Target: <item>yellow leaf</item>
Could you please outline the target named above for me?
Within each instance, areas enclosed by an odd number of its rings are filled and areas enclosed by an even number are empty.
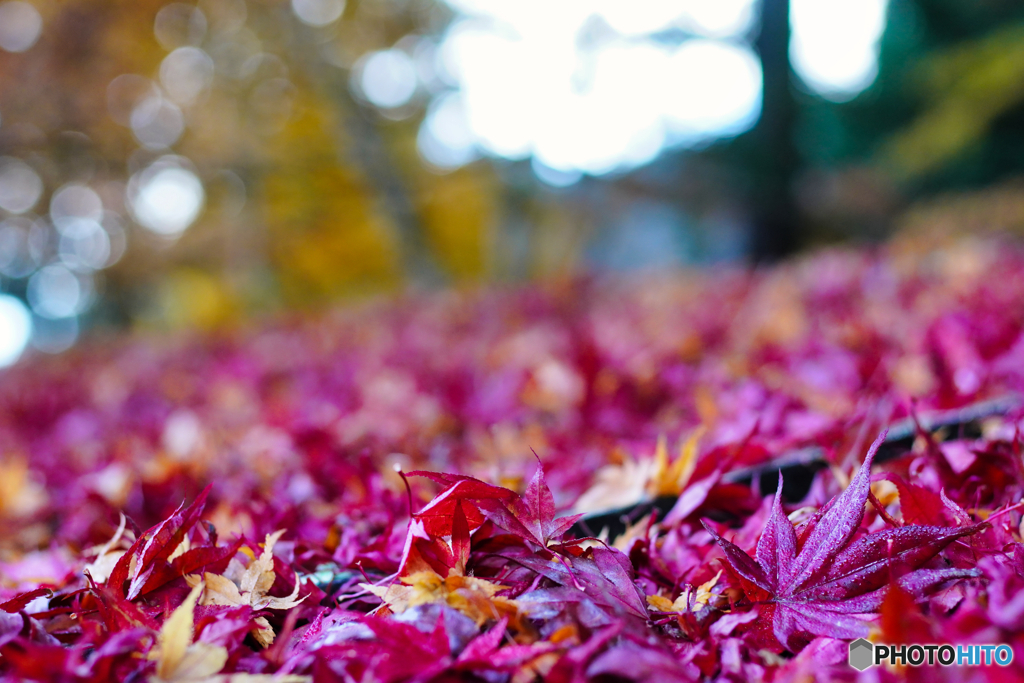
[[[401,578],[401,584],[394,584],[386,588],[367,584],[360,586],[381,598],[392,613],[399,614],[412,607],[425,604],[445,603],[470,617],[480,624],[507,616],[514,621],[519,613],[518,604],[512,600],[495,595],[506,587],[480,578],[462,576],[454,573],[445,579],[432,571],[420,571]]]
[[[205,681],[222,670],[229,656],[226,648],[208,643],[198,642],[189,646],[183,655],[171,678],[165,680],[183,683]]]
[[[700,606],[706,606],[710,601],[713,596],[712,590],[717,583],[723,571],[719,570],[717,574],[711,579],[698,587],[693,601]],[[688,602],[681,607],[685,610],[688,606]]]
[[[657,611],[664,612],[670,612],[674,611],[674,603],[663,596],[657,595],[648,595],[646,598],[648,604]]]
[[[658,445],[655,456],[654,470],[648,489],[653,496],[676,496],[680,494],[689,482],[696,467],[699,440],[706,429],[702,426],[696,429],[682,444],[678,458],[674,462],[668,463],[667,450],[664,437],[659,438]]]
[[[171,613],[158,634],[156,647],[150,652],[149,657],[157,660],[156,675],[152,680],[180,683],[204,680],[217,673],[223,668],[228,656],[226,648],[206,643],[192,643],[194,635],[194,609],[203,590],[203,583],[196,584],[183,603]]]
[[[399,584],[393,584],[387,587],[375,586],[363,583],[359,585],[380,598],[392,613],[399,614],[412,607],[411,602],[417,590],[411,586]]]
[[[166,680],[170,680],[183,658],[188,647],[192,643],[194,623],[194,608],[202,591],[202,584],[195,586],[185,600],[172,614],[165,622],[159,633],[157,643],[157,676]]]
[[[639,519],[634,523],[627,526],[623,533],[619,535],[611,545],[616,549],[628,554],[633,543],[636,539],[641,538],[648,534],[651,527],[651,519],[652,515],[648,514]],[[654,525],[655,530],[658,527]]]
[[[209,573],[204,573],[205,587],[203,594],[201,604],[206,605],[222,605],[229,606],[248,605],[248,601],[240,593],[237,586],[226,577]],[[199,583],[198,577],[187,576],[186,581],[193,586]]]
[[[205,584],[202,600],[202,605],[223,605],[228,606],[249,605],[253,610],[268,609],[282,610],[294,608],[305,598],[297,599],[301,584],[296,583],[291,594],[285,597],[267,596],[267,591],[273,586],[276,577],[273,567],[273,548],[285,530],[280,530],[272,534],[267,535],[263,551],[259,557],[252,560],[247,568],[242,569],[241,564],[232,560],[225,575],[205,574],[202,582],[197,576],[191,575],[185,577],[189,585],[195,587]],[[268,621],[262,617],[255,619],[258,629],[253,633],[257,641],[266,648],[273,642],[275,635]]]
[[[253,634],[258,643],[264,648],[268,647],[274,642],[276,635],[268,621],[265,617],[259,617],[253,621],[257,626],[256,630]]]
[[[654,466],[653,460],[638,462],[627,455],[621,465],[606,465],[597,471],[593,485],[579,497],[574,507],[574,513],[584,513],[597,512],[632,505],[643,500],[647,484]]]
[[[701,425],[683,443],[678,457],[670,463],[665,437],[659,438],[653,459],[638,462],[626,453],[621,463],[604,466],[597,471],[593,485],[579,497],[574,507],[574,513],[599,512],[634,505],[649,497],[666,496],[678,496],[689,482],[696,467],[699,440],[706,429]]]
[[[713,578],[698,587],[694,593],[690,585],[673,602],[660,595],[647,595],[647,602],[654,609],[660,612],[673,613],[680,613],[690,611],[692,601],[694,608],[698,609],[708,605],[714,595],[712,591],[722,574],[721,569]]]
[[[188,537],[186,535],[168,558],[168,561],[172,561],[192,548]]]
[[[402,578],[401,581],[412,589],[409,595],[408,607],[413,607],[423,604],[427,604],[444,600],[447,595],[443,579],[433,571],[421,571]]]
[[[250,593],[261,598],[269,590],[275,580],[272,549],[283,533],[283,529],[266,536],[263,553],[254,561],[250,564],[242,578],[239,587],[241,593]]]
[[[659,435],[656,447],[654,461],[654,469],[652,477],[652,481],[656,493],[659,487],[659,482],[664,481],[669,470],[667,447],[665,435]]]
[[[300,588],[300,584],[297,581],[292,592],[288,596],[284,597],[263,596],[258,598],[252,596],[251,603],[253,609],[266,609],[285,610],[293,608],[303,601],[305,597],[297,599]]]

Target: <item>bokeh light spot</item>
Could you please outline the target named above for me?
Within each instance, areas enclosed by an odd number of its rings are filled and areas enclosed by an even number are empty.
[[[164,49],[169,50],[188,45],[198,45],[206,35],[207,23],[205,16],[201,10],[194,6],[182,3],[172,3],[164,7],[157,13],[154,24],[154,33],[157,40]]]
[[[658,32],[669,29],[716,36],[731,36],[750,27],[752,0],[730,0],[713,12],[690,0],[647,0],[637,3],[566,3],[555,6],[538,2],[492,3],[481,0],[448,0],[450,4],[471,17],[456,21],[444,36],[439,49],[441,69],[458,89],[474,145],[495,156],[514,159],[532,156],[544,170],[598,175],[635,168],[651,161],[666,148],[684,146],[694,147],[748,130],[756,121],[761,109],[761,64],[750,46],[741,41],[688,37],[676,46],[658,38]],[[437,121],[428,114],[422,125],[419,150],[428,158],[474,158],[464,152],[443,153],[444,137],[436,133]],[[470,146],[458,139],[461,151]]]
[[[124,254],[127,248],[127,235],[120,217],[116,214],[108,212],[101,223],[109,241],[109,255],[104,267],[109,267],[117,263]]]
[[[851,99],[872,83],[878,72],[878,44],[886,23],[887,0],[793,0],[790,12],[792,31],[790,55],[794,70],[813,91],[833,101],[843,101]]]
[[[409,102],[415,93],[418,83],[416,68],[412,59],[401,50],[391,49],[371,53],[363,59],[358,70],[358,78],[359,90],[368,101],[378,107],[387,109],[399,107]]]
[[[685,42],[671,58],[668,72],[675,75],[666,91],[666,110],[671,131],[687,142],[697,142],[708,138],[736,134],[752,126],[760,113],[762,78],[760,62],[750,48],[722,41],[697,39]]]
[[[303,23],[315,27],[327,26],[340,18],[345,8],[345,0],[291,0],[292,11]]]
[[[446,170],[458,167],[470,162],[479,156],[473,135],[469,128],[461,97],[456,94],[449,94],[436,100],[432,103],[420,128],[417,139],[417,146],[421,155],[427,162],[440,169]]]
[[[27,295],[29,303],[36,314],[44,318],[53,319],[70,317],[79,314],[88,304],[88,290],[83,281],[63,264],[51,264],[40,269],[29,278],[27,289]]]
[[[33,222],[24,216],[10,218],[0,223],[0,274],[15,279],[26,277],[35,269],[36,265],[31,253],[29,237]]]
[[[54,354],[60,353],[69,349],[75,344],[79,335],[80,327],[77,317],[71,317],[52,319],[36,316],[33,320],[33,331],[30,342],[34,348],[45,353]]]
[[[9,52],[23,52],[29,49],[37,42],[42,30],[42,18],[38,11],[30,3],[19,0],[10,0],[0,4],[0,48]]]
[[[562,188],[571,186],[578,182],[582,179],[583,175],[580,171],[576,170],[563,171],[549,167],[536,158],[531,161],[531,167],[534,173],[542,182],[552,187]]]
[[[80,229],[80,224],[82,220],[93,222],[100,220],[103,214],[103,206],[102,201],[97,193],[86,185],[72,183],[63,186],[54,193],[50,202],[50,216],[56,228],[61,232],[74,232]]]
[[[180,105],[187,105],[196,99],[200,93],[211,84],[214,74],[214,62],[207,53],[196,47],[187,46],[178,48],[165,57],[160,66],[160,80],[170,99]]]
[[[69,268],[76,271],[85,273],[104,268],[111,256],[111,245],[109,235],[98,222],[90,220],[82,220],[78,222],[80,229],[72,233],[63,234],[59,242],[59,251],[61,262]]]
[[[43,190],[43,184],[38,174],[27,163],[12,157],[0,157],[0,208],[10,213],[18,214],[29,210],[35,206]]]
[[[32,333],[32,317],[25,305],[18,299],[8,295],[0,294],[0,367],[5,367],[14,363],[22,354]]]
[[[194,172],[181,166],[176,160],[163,158],[132,178],[129,183],[128,199],[132,214],[137,222],[145,228],[159,235],[174,237],[180,234],[196,220],[203,207],[205,196],[203,185]]]
[[[131,114],[140,102],[150,97],[158,97],[160,93],[155,83],[149,79],[136,74],[123,74],[116,77],[107,85],[107,103],[108,111],[112,119],[119,124],[127,127],[131,126]]]
[[[147,98],[137,105],[132,112],[130,119],[131,128],[137,140],[146,148],[152,150],[164,149],[174,144],[184,131],[184,119],[180,109],[173,103],[158,95]]]

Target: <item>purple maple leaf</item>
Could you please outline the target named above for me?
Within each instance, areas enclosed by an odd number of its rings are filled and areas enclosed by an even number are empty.
[[[823,507],[800,548],[793,526],[781,508],[782,473],[773,505],[753,558],[736,545],[722,538],[705,522],[705,527],[723,550],[730,567],[745,581],[744,590],[752,601],[770,602],[772,609],[767,610],[776,639],[790,651],[799,650],[810,637],[825,636],[850,640],[867,635],[867,627],[858,617],[878,610],[893,579],[915,597],[944,581],[978,575],[975,570],[920,568],[955,539],[975,533],[983,524],[960,527],[908,525],[873,533],[850,543],[862,521],[869,492],[871,463],[886,434],[882,433],[872,445],[863,464],[846,490]]]

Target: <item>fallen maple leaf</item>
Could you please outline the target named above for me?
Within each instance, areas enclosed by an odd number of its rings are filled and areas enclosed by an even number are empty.
[[[546,548],[550,542],[559,540],[583,516],[579,514],[556,518],[553,498],[545,478],[543,468],[538,460],[536,470],[522,497],[515,497],[504,506],[497,507],[492,517],[497,524],[513,534]]]
[[[519,610],[518,604],[513,600],[496,595],[507,587],[476,577],[459,575],[453,572],[446,579],[430,571],[423,571],[401,578],[401,582],[385,587],[362,584],[362,587],[381,598],[392,612],[397,614],[419,605],[434,603],[445,603],[471,618],[480,626],[489,621],[497,621],[503,618],[516,620]]]
[[[181,605],[177,607],[163,625],[158,635],[156,647],[149,652],[149,658],[156,660],[156,674],[151,680],[172,683],[182,683],[205,680],[221,671],[228,658],[228,653],[225,647],[199,642],[193,643],[194,631],[194,609],[204,586],[200,583],[195,586]]]
[[[626,507],[637,504],[644,500],[655,464],[652,460],[637,461],[627,454],[623,458],[622,464],[612,464],[601,466],[594,475],[592,485],[577,500],[573,508],[574,512],[584,514],[603,512],[607,510]]]
[[[450,550],[443,540],[432,538],[416,545],[419,560],[424,552],[430,552],[434,562],[402,562],[407,572],[398,581],[386,587],[364,584],[360,586],[382,599],[392,613],[401,613],[412,607],[432,603],[445,603],[465,614],[481,625],[490,620],[497,620],[503,617],[516,619],[519,609],[515,601],[495,595],[508,587],[465,574],[471,547],[469,521],[464,510],[470,503],[457,499],[451,521],[451,545]],[[420,538],[411,535],[424,524],[418,521],[410,533],[411,542]],[[437,566],[448,571],[444,577],[427,565]],[[408,571],[414,567],[424,568]]]
[[[699,442],[705,431],[705,427],[699,427],[681,444],[679,456],[670,462],[666,443],[663,437],[659,439],[654,460],[654,471],[648,486],[649,493],[653,496],[679,496],[689,483],[696,468]]]
[[[538,466],[523,495],[469,477],[425,472],[413,472],[409,474],[430,478],[449,487],[414,515],[408,530],[398,575],[407,576],[426,571],[446,578],[453,572],[464,575],[469,555],[470,532],[481,526],[487,516],[495,524],[515,536],[545,548],[551,543],[559,541],[582,515],[556,518],[553,498],[538,460]],[[450,544],[442,539],[447,536],[452,540]]]
[[[512,554],[503,556],[534,571],[558,585],[553,588],[542,588],[528,591],[517,597],[517,600],[532,617],[536,613],[558,613],[571,603],[587,602],[597,606],[603,614],[598,620],[604,622],[622,618],[635,619],[646,622],[648,615],[643,592],[636,586],[633,568],[624,554],[614,549],[598,545],[587,549],[581,556],[564,556],[558,561],[533,554]]]
[[[721,569],[715,576],[695,589],[688,585],[679,596],[673,602],[661,595],[647,595],[647,604],[659,612],[672,613],[680,613],[699,610],[707,606],[715,594],[713,590],[721,576]]]
[[[620,464],[605,465],[595,473],[592,485],[578,498],[573,508],[576,513],[589,514],[634,505],[646,500],[662,496],[679,496],[687,487],[696,468],[699,441],[705,430],[701,427],[694,431],[681,445],[678,457],[670,460],[666,441],[663,436],[658,439],[653,459],[636,460],[625,452]]]
[[[309,676],[287,675],[281,676],[243,673],[219,674],[228,660],[228,650],[222,646],[200,641],[194,643],[194,611],[200,595],[204,589],[204,583],[196,584],[183,603],[175,609],[159,631],[156,646],[149,654],[149,658],[156,661],[156,673],[150,679],[151,683],[268,683],[272,681],[279,683],[307,683],[312,680]]]
[[[283,598],[266,595],[276,580],[273,561],[273,547],[285,531],[281,530],[266,536],[263,553],[244,568],[236,559],[231,561],[224,575],[205,573],[202,581],[198,576],[190,575],[185,578],[188,584],[194,587],[205,584],[201,605],[248,606],[255,610],[265,609],[284,610],[297,606],[304,598],[297,598],[301,585],[297,581],[291,594]],[[254,636],[263,647],[267,647],[274,642],[274,631],[265,617],[257,617],[254,622],[259,626]]]
[[[916,597],[944,581],[978,575],[976,570],[919,568],[954,540],[977,532],[984,524],[963,527],[905,526],[877,532],[850,543],[864,516],[864,507],[868,497],[871,462],[884,439],[885,432],[873,443],[861,468],[844,492],[825,505],[799,548],[797,536],[781,505],[782,473],[771,511],[753,559],[736,545],[720,537],[706,522],[704,526],[725,552],[726,560],[740,578],[746,595],[754,602],[769,602],[774,609],[768,612],[775,638],[790,651],[798,651],[808,635],[850,639],[866,636],[869,631],[859,617],[879,610],[889,583],[901,571],[897,585]]]
[[[475,528],[482,524],[484,516],[480,509],[490,509],[495,501],[507,501],[517,496],[513,491],[488,484],[472,477],[422,471],[411,471],[408,476],[421,476],[448,487],[413,516],[422,523],[426,532],[434,537],[451,536],[454,512],[461,502],[473,500],[475,504],[462,506],[470,528]]]
[[[211,486],[207,486],[190,506],[180,505],[171,516],[143,533],[116,561],[106,582],[108,586],[129,600],[134,600],[140,596],[147,594],[171,581],[210,565],[218,565],[234,555],[240,544],[240,540],[229,546],[211,545],[191,548],[187,536],[202,514]],[[97,569],[106,570],[106,566],[100,565]]]

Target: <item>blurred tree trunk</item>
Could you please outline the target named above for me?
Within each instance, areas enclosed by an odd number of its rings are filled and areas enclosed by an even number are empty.
[[[752,133],[755,163],[752,234],[750,243],[751,257],[756,262],[770,262],[789,255],[802,244],[799,210],[794,198],[793,186],[799,163],[794,137],[796,104],[792,87],[789,53],[790,26],[789,21],[790,0],[762,0],[760,30],[754,45],[761,58],[763,73],[763,97],[762,114]]]

